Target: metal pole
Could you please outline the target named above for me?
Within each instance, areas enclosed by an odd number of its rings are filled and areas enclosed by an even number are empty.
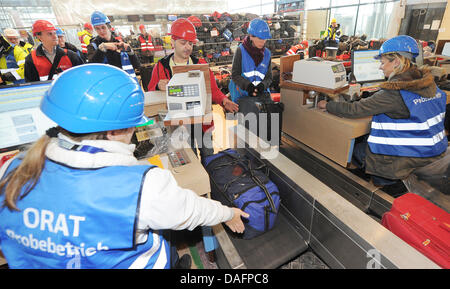
[[[355,36],[356,32],[357,25],[359,12],[360,4],[361,1],[359,0],[358,2],[358,6],[356,15],[356,19],[354,27],[354,31],[353,36]]]

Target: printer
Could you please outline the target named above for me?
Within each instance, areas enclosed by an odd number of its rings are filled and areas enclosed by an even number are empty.
[[[198,69],[186,72],[174,74],[166,86],[166,91],[168,114],[171,118],[177,118],[197,116],[204,116],[206,109],[207,94],[205,82],[204,73]]]
[[[292,81],[308,85],[316,86],[331,89],[338,89],[347,85],[346,72],[344,65],[342,63],[329,61],[317,57],[307,58],[309,59],[299,60],[294,62],[293,70]]]

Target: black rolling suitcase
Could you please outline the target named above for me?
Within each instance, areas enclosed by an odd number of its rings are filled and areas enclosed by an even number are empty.
[[[283,103],[279,102],[275,102],[270,98],[270,93],[267,92],[255,97],[243,97],[238,100],[239,109],[238,122],[246,127],[250,131],[271,145],[279,145],[281,142],[282,114],[284,107]],[[256,124],[253,122],[256,118]],[[255,117],[251,116],[252,113]]]

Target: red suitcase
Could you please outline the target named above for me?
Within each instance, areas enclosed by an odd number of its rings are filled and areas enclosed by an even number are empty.
[[[450,214],[422,197],[412,193],[408,193],[395,199],[391,210],[383,215],[382,220],[382,225],[440,266],[447,269],[450,269]]]

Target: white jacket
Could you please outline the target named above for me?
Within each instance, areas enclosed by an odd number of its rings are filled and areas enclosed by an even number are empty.
[[[233,212],[231,208],[224,206],[219,202],[199,196],[193,191],[179,187],[170,171],[158,168],[153,168],[146,174],[142,190],[138,222],[138,244],[147,238],[147,233],[140,231],[150,229],[157,230],[166,229],[181,230],[185,229],[192,230],[198,226],[210,226],[231,220],[233,216]],[[71,140],[72,143],[97,147],[106,151],[93,154],[65,149],[59,146],[57,138],[53,138],[47,148],[46,156],[53,161],[76,168],[97,168],[117,165],[124,166],[131,166],[140,164],[133,155],[135,144],[128,145],[117,141],[101,140],[87,140],[77,143]],[[0,168],[0,178],[2,177],[11,159]],[[65,137],[60,134],[61,139]]]

